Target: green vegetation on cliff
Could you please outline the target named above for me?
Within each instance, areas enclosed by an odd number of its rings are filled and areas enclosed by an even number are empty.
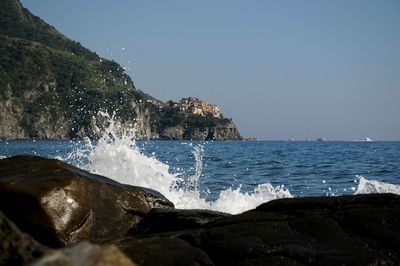
[[[98,60],[99,58],[96,54],[85,48],[78,43],[69,39],[60,33],[54,28],[38,17],[32,14],[20,4],[19,0],[2,0],[0,3],[0,35],[14,37],[40,43],[52,48],[65,51],[68,51],[86,59],[91,60]]]
[[[21,39],[0,36],[0,85],[1,89],[0,96],[11,101],[13,108],[22,109],[14,113],[21,113],[19,125],[28,137],[47,137],[40,135],[37,129],[41,115],[46,115],[54,125],[61,116],[67,120],[67,135],[59,137],[79,137],[79,131],[90,133],[90,125],[92,118],[100,110],[116,111],[118,117],[124,120],[132,119],[135,115],[134,103],[146,99],[144,94],[135,89],[131,80],[117,63],[101,59],[89,60],[66,51],[52,48],[42,44]]]
[[[193,128],[210,127],[220,124],[225,124],[224,120],[177,113],[173,110],[161,109],[147,100],[156,101],[152,97],[135,88],[132,79],[125,73],[125,69],[115,62],[101,58],[95,53],[87,49],[78,43],[69,39],[38,17],[34,16],[16,0],[1,0],[0,6],[0,138],[49,138],[53,139],[76,138],[87,136],[93,137],[94,127],[93,118],[100,111],[115,113],[116,117],[124,124],[128,125],[140,120],[139,137],[146,138],[158,138],[158,133],[169,127],[180,125]]]
[[[135,88],[133,83],[129,76],[125,74],[124,69],[115,62],[103,59],[78,43],[70,40],[39,18],[33,15],[16,0],[1,0],[0,5],[0,118],[2,122],[2,137],[21,138],[76,138],[92,134],[92,118],[101,110],[113,112],[122,120],[130,120],[131,124],[136,114],[135,104],[142,101],[149,97]]]

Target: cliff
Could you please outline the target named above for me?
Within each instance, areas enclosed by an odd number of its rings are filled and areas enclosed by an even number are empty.
[[[13,139],[31,138],[42,139],[62,139],[81,138],[87,136],[96,138],[94,118],[100,110],[115,114],[118,119],[124,125],[138,124],[138,138],[153,139],[163,138],[163,132],[170,130],[164,121],[171,118],[158,109],[156,103],[162,103],[149,95],[135,88],[133,81],[125,72],[124,68],[115,62],[100,57],[77,42],[69,39],[38,17],[34,16],[16,0],[1,0],[0,5],[0,138]],[[223,119],[219,119],[207,130],[219,133],[224,124]],[[178,138],[198,139],[197,136],[206,136],[187,132]],[[194,129],[204,130],[203,126],[192,123],[185,125]],[[230,139],[227,135],[216,134],[212,139]],[[233,139],[240,139],[238,130]]]
[[[241,138],[237,128],[232,121],[225,124],[221,124],[214,126],[205,127],[185,128],[181,126],[166,127],[159,133],[157,137],[158,139],[173,140],[179,140],[183,139],[192,140],[190,139],[199,140],[240,140]]]

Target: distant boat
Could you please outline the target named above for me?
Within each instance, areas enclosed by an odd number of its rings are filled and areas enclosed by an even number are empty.
[[[317,141],[326,141],[326,139],[324,138],[318,138]]]
[[[369,142],[373,141],[371,138],[367,137],[365,137],[364,141]]]
[[[288,141],[295,141],[295,139],[293,138],[289,138]]]

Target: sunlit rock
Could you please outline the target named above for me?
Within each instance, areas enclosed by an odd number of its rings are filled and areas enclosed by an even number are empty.
[[[100,246],[86,242],[82,242],[72,247],[62,249],[49,251],[41,258],[31,265],[34,266],[55,266],[53,265],[62,266],[91,266],[95,265],[102,266],[112,266],[116,265],[121,266],[131,266],[138,265],[134,263],[114,245],[108,245]]]
[[[32,235],[36,240],[47,245],[55,247],[78,242],[83,240],[98,241],[112,237],[123,236],[132,226],[136,225],[151,208],[173,208],[173,204],[158,192],[146,188],[124,185],[103,176],[95,175],[58,160],[31,156],[17,156],[0,160],[0,209],[24,231]]]

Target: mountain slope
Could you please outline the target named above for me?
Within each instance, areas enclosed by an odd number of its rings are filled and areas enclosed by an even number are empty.
[[[69,51],[79,56],[92,60],[98,60],[99,58],[96,54],[85,48],[78,43],[69,39],[56,30],[56,29],[48,24],[38,17],[33,15],[16,0],[2,0],[0,3],[0,35],[4,35],[23,39],[41,43],[49,47],[62,50]]]
[[[139,138],[164,138],[162,132],[168,130],[164,121],[170,119],[167,112],[154,107],[154,102],[161,103],[150,96],[135,88],[133,81],[125,72],[124,68],[112,61],[101,58],[78,43],[69,39],[41,19],[33,15],[16,0],[1,0],[0,6],[0,138],[16,139],[20,138],[59,139],[90,137],[96,137],[95,132],[96,127],[94,119],[100,110],[114,113],[124,127],[139,122],[138,133]],[[199,139],[193,134],[183,134],[189,130],[185,130],[177,139],[188,138]],[[187,125],[192,129],[200,128],[204,130],[204,124],[197,122]],[[228,125],[227,121],[221,119],[210,126]],[[214,134],[206,138],[215,138]],[[239,134],[234,138],[241,138]]]

